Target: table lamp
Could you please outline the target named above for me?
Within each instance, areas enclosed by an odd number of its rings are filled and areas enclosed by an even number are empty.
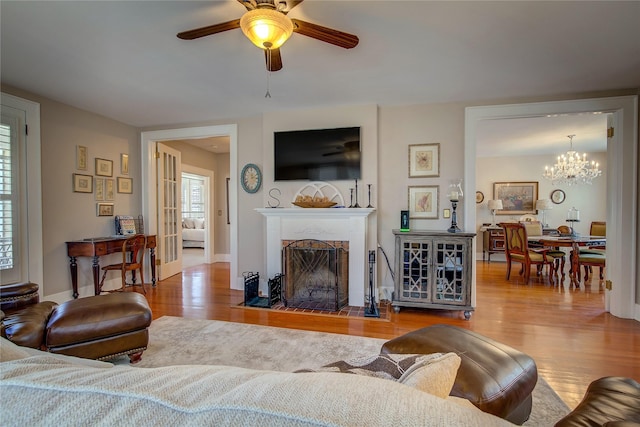
[[[542,224],[543,228],[548,228],[548,224],[546,222],[545,211],[553,209],[553,204],[551,200],[552,199],[540,199],[536,201],[536,205],[535,206],[537,210],[542,211]]]
[[[495,215],[497,210],[502,210],[503,208],[503,204],[501,199],[496,199],[498,200],[489,200],[488,202],[488,206],[489,210],[491,210],[493,215],[493,219],[492,226],[497,226],[496,224]]]

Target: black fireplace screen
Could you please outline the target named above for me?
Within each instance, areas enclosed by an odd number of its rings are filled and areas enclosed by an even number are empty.
[[[348,249],[344,247],[349,242],[331,242],[309,239],[288,242],[283,246],[284,296],[284,303],[287,307],[291,307],[329,311],[338,311],[348,304]]]

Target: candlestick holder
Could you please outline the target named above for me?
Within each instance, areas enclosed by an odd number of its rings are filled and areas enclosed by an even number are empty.
[[[373,208],[373,206],[371,204],[371,185],[373,184],[367,184],[368,188],[368,198],[369,204],[368,202],[367,208]]]
[[[359,204],[358,203],[358,181],[356,178],[355,183],[355,205],[352,207],[356,208],[360,208]]]
[[[451,224],[450,228],[446,231],[453,233],[461,232],[461,230],[457,225],[457,213],[456,211],[458,202],[457,200],[451,200],[452,206]]]
[[[461,185],[461,180],[454,180],[449,186],[449,191],[448,195],[452,205],[451,225],[447,232],[454,233],[461,232],[461,229],[457,225],[457,205],[459,201],[463,196],[463,193]]]
[[[354,189],[352,188],[350,188],[350,204],[349,208],[353,208],[354,207],[353,204],[353,197]]]

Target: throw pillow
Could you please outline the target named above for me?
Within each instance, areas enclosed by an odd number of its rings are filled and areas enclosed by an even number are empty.
[[[377,377],[396,381],[442,398],[446,398],[450,393],[454,383],[461,360],[459,356],[454,353],[436,353],[432,354],[384,354],[362,357],[349,360],[333,362],[318,369],[303,369],[295,372],[329,372],[346,373]]]
[[[194,228],[197,229],[202,229],[206,228],[204,226],[205,220],[203,219],[195,218],[194,220],[193,218]]]
[[[194,220],[191,218],[184,218],[183,220],[184,228],[189,229],[194,229],[195,227]]]

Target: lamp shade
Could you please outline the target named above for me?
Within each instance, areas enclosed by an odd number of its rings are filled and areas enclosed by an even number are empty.
[[[282,13],[275,10],[264,8],[260,8],[248,11],[241,17],[240,26],[244,34],[248,38],[258,47],[262,49],[277,49],[291,36],[293,29],[293,23],[287,16]]]
[[[553,209],[553,204],[551,200],[552,199],[540,199],[536,201],[536,209],[539,210],[548,210]]]
[[[498,199],[499,200],[489,200],[488,203],[488,208],[491,210],[499,210],[503,209],[503,205],[502,200]]]

